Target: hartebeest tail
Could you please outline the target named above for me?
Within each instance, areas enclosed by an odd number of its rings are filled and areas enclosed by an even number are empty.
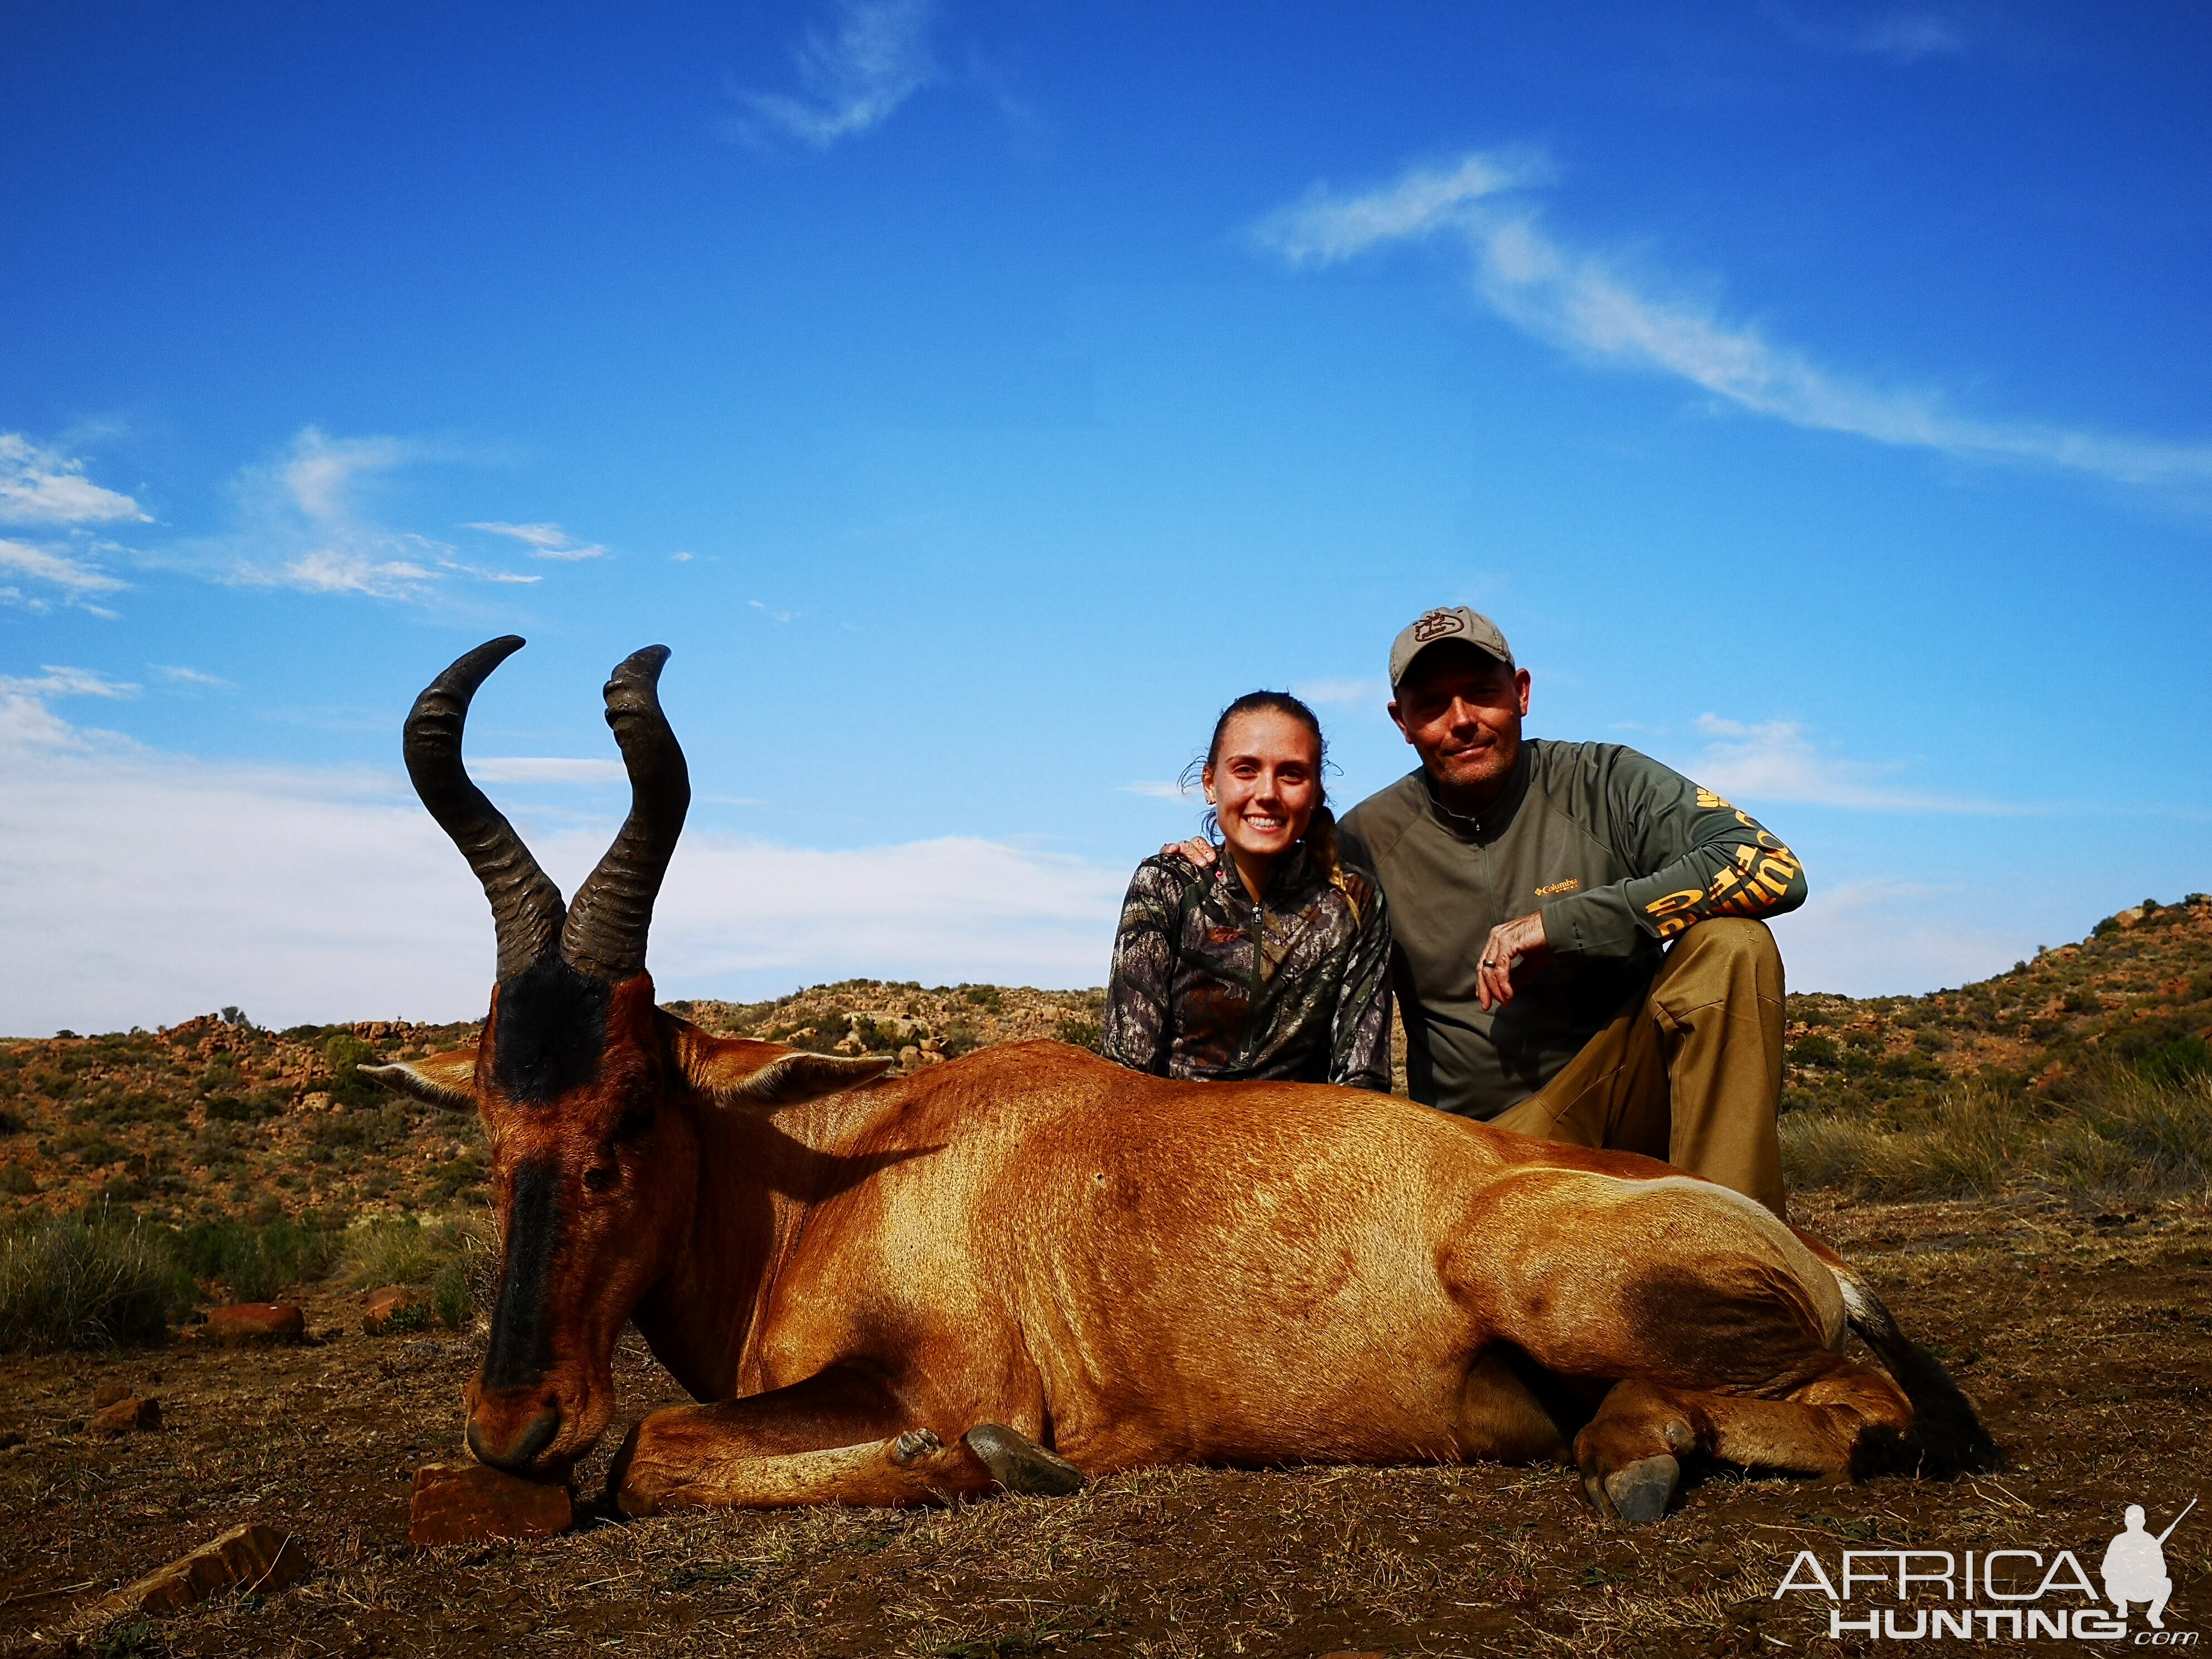
[[[1856,1479],[1879,1474],[1927,1474],[1940,1477],[1989,1471],[2002,1466],[2002,1454],[1940,1359],[1905,1335],[1887,1307],[1853,1268],[1840,1263],[1831,1263],[1852,1332],[1875,1352],[1913,1407],[1913,1422],[1905,1431],[1871,1431],[1862,1438],[1853,1457],[1852,1473]]]
[[[1003,1045],[893,1079],[886,1059],[842,1058],[706,1032],[658,1007],[645,959],[654,902],[690,799],[683,753],[656,698],[664,648],[634,653],[606,684],[606,712],[633,787],[630,815],[604,860],[567,903],[460,760],[470,697],[520,641],[507,637],[462,656],[424,690],[405,726],[410,777],[482,882],[497,932],[497,984],[476,1048],[374,1068],[380,1082],[423,1101],[483,1113],[504,1243],[501,1285],[482,1368],[468,1387],[466,1444],[477,1459],[519,1475],[564,1480],[611,1420],[613,1346],[629,1322],[699,1404],[656,1412],[633,1428],[611,1477],[625,1514],[700,1504],[919,1504],[998,1490],[1058,1493],[1094,1474],[1157,1464],[1568,1459],[1601,1514],[1656,1521],[1677,1498],[1685,1458],[1835,1479],[1889,1470],[1933,1474],[1990,1467],[1996,1451],[1965,1398],[1836,1253],[1750,1200],[1644,1158],[1548,1145],[1397,1099],[1324,1085],[1155,1079],[1057,1042]],[[1838,1351],[1854,1328],[1889,1369]]]

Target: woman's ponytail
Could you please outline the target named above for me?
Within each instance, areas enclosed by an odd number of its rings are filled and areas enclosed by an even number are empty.
[[[1315,808],[1304,837],[1310,854],[1332,884],[1343,896],[1350,909],[1356,927],[1363,924],[1359,904],[1347,883],[1337,849],[1334,814],[1324,802]]]

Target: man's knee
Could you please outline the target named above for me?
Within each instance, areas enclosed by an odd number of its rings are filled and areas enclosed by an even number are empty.
[[[1779,1001],[1784,991],[1783,961],[1771,932],[1763,921],[1748,918],[1719,917],[1696,922],[1676,938],[1668,950],[1662,973],[1671,981],[1690,976],[1725,981],[1743,974],[1759,994]]]

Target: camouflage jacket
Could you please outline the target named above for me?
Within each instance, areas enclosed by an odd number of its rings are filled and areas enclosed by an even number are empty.
[[[1370,875],[1347,864],[1343,870],[1349,895],[1331,884],[1300,844],[1278,861],[1261,903],[1254,904],[1225,854],[1204,872],[1177,854],[1148,858],[1136,870],[1122,908],[1109,985],[1102,1044],[1105,1056],[1133,1069],[1161,1076],[1210,1080],[1274,1079],[1335,1083],[1387,1092],[1390,1085],[1389,924],[1382,891]]]

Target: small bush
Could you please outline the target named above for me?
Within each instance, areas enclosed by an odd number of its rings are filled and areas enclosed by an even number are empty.
[[[966,1001],[990,1013],[1000,1013],[1003,1008],[1003,994],[1000,987],[987,985],[973,985],[963,988],[963,996]]]
[[[224,1287],[235,1301],[267,1301],[289,1286],[322,1277],[337,1253],[337,1242],[330,1233],[282,1218],[258,1224],[234,1220],[202,1221],[185,1229],[177,1243],[177,1255],[193,1279]]]
[[[18,1196],[32,1194],[40,1190],[37,1182],[29,1170],[11,1161],[0,1167],[0,1193]]]
[[[425,1227],[416,1217],[374,1217],[355,1224],[346,1233],[341,1253],[341,1267],[348,1282],[356,1288],[367,1289],[386,1285],[428,1285],[460,1247],[458,1223]]]
[[[324,1059],[328,1075],[326,1086],[334,1101],[344,1105],[359,1108],[379,1107],[389,1097],[387,1091],[357,1069],[361,1065],[378,1063],[380,1058],[371,1045],[347,1032],[331,1036],[325,1047]]]
[[[1062,1018],[1058,1024],[1056,1036],[1061,1042],[1097,1052],[1102,1040],[1102,1029],[1098,1021],[1076,1017]]]
[[[10,1136],[25,1133],[29,1127],[26,1120],[12,1110],[0,1108],[0,1136]]]
[[[179,1270],[163,1230],[103,1206],[66,1216],[32,1215],[0,1229],[0,1350],[27,1346],[88,1348],[160,1340],[173,1316],[193,1300],[191,1279]]]

